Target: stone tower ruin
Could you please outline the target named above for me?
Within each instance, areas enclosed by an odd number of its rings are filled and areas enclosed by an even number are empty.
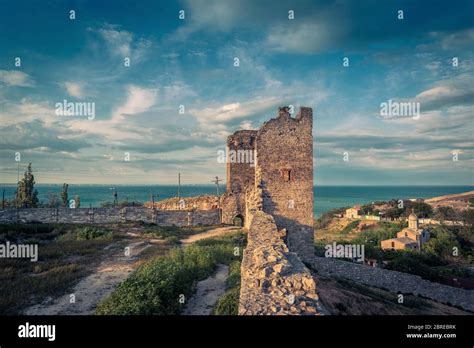
[[[299,113],[293,118],[288,107],[280,107],[277,117],[264,123],[259,130],[251,131],[239,131],[228,137],[227,144],[227,191],[221,198],[222,218],[223,223],[234,224],[236,218],[241,219],[246,227],[250,226],[252,214],[260,210],[273,216],[279,230],[286,229],[286,243],[291,251],[295,252],[304,260],[310,261],[314,254],[313,237],[313,149],[312,126],[312,109],[307,107],[301,107]]]

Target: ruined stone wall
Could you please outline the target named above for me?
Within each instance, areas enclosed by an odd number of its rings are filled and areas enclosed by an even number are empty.
[[[235,217],[239,215],[246,221],[245,194],[246,190],[254,186],[255,178],[255,137],[257,132],[252,130],[237,131],[227,138],[227,169],[226,192],[221,198],[222,218],[222,222],[226,224],[232,224]]]
[[[117,223],[131,221],[141,221],[166,226],[185,226],[208,225],[215,225],[220,224],[220,212],[218,209],[202,211],[203,210],[196,210],[188,211],[184,210],[176,211],[166,211],[156,210],[140,207],[128,207],[126,208],[78,208],[74,209],[64,208],[42,208],[10,209],[0,210],[0,223],[14,223],[18,222],[23,223],[31,222],[54,223],[93,223],[97,224],[112,223]]]
[[[244,216],[240,208],[242,203],[240,203],[241,199],[240,194],[235,194],[231,192],[227,192],[221,196],[220,206],[222,211],[222,218],[221,222],[224,224],[232,224],[235,217],[240,214],[240,215]],[[245,222],[245,217],[244,220]]]
[[[442,303],[455,305],[467,310],[474,312],[474,290],[467,290],[436,283],[423,279],[419,276],[385,269],[370,267],[356,263],[339,260],[331,258],[315,257],[311,267],[320,274],[325,276],[346,278],[367,285],[381,288],[387,290],[395,294],[399,293],[419,295]]]
[[[241,130],[243,131],[238,131],[227,138],[227,171],[226,192],[243,193],[248,186],[253,186],[254,180],[255,142],[256,131],[250,130]]]
[[[305,261],[311,262],[314,252],[313,221],[313,153],[312,122],[312,108],[302,107],[296,117],[291,117],[288,107],[281,107],[278,117],[267,122],[261,127],[257,134],[256,144],[257,160],[256,169],[259,173],[259,179],[256,185],[261,185],[263,192],[263,211],[273,216],[279,229],[286,228],[288,232],[287,243],[290,249],[296,252]]]
[[[284,231],[279,232],[272,216],[261,211],[254,211],[248,234],[248,245],[244,251],[241,269],[241,286],[239,302],[239,315],[315,315],[321,313],[314,279],[309,271],[295,253],[289,251],[282,239]]]
[[[219,208],[219,197],[215,195],[200,195],[202,196],[188,197],[180,197],[182,198],[174,197],[157,201],[154,204],[155,208],[161,210],[210,210]],[[148,208],[153,208],[153,202],[147,202],[143,205]]]

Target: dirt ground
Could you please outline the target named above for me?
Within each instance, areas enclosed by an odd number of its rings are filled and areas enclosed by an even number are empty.
[[[190,298],[183,311],[182,315],[209,315],[212,313],[212,309],[219,298],[226,290],[225,282],[228,275],[228,266],[220,264],[215,274],[205,280],[198,282],[196,293]]]
[[[27,308],[24,312],[25,315],[72,315],[79,314],[84,315],[93,314],[96,306],[102,299],[110,295],[118,284],[127,278],[127,277],[137,266],[137,260],[139,253],[151,246],[148,242],[141,240],[128,245],[129,249],[129,256],[125,256],[125,249],[121,248],[108,255],[106,259],[102,261],[95,271],[95,272],[79,281],[70,292],[58,298],[47,297],[42,303]],[[74,303],[70,298],[74,296]]]

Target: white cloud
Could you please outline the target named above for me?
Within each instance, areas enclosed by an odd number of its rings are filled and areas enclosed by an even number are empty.
[[[274,97],[261,97],[249,101],[240,103],[236,102],[199,109],[193,109],[189,112],[194,116],[195,116],[199,123],[203,126],[211,128],[219,128],[224,129],[226,128],[224,124],[233,120],[244,119],[251,115],[264,112],[273,107],[276,107],[281,100],[280,98]]]
[[[13,104],[5,104],[2,111],[0,113],[0,118],[2,121],[2,126],[6,126],[22,122],[30,122],[36,120],[41,120],[43,123],[48,124],[54,123],[58,118],[55,113],[55,109],[51,107],[47,102],[41,101],[32,101],[24,97],[19,103]]]
[[[84,98],[85,94],[82,83],[78,82],[65,82],[63,85],[69,95],[73,97],[81,99]]]
[[[465,30],[459,31],[453,33],[437,32],[431,32],[430,35],[434,38],[441,43],[441,48],[445,50],[449,50],[458,49],[464,47],[470,47],[474,41],[474,29],[470,28]]]
[[[267,37],[267,44],[274,50],[282,52],[307,54],[320,51],[327,48],[334,38],[335,33],[335,29],[321,22],[302,22],[304,23],[297,24],[289,23],[285,25],[276,26],[271,29]]]
[[[157,101],[158,90],[154,89],[148,89],[133,85],[127,87],[127,93],[125,102],[114,110],[110,119],[105,120],[67,119],[66,122],[69,127],[74,130],[78,130],[90,134],[95,134],[103,136],[112,141],[116,141],[116,145],[121,143],[125,140],[138,140],[150,135],[151,129],[148,125],[142,125],[132,120],[134,119],[126,116],[137,115],[148,111],[154,106]]]
[[[107,24],[98,29],[89,28],[89,30],[97,33],[105,43],[108,50],[112,55],[119,56],[123,58],[127,57],[132,59],[135,61],[140,60],[151,45],[151,41],[144,38],[135,38],[132,32],[124,30],[120,30],[117,25]]]
[[[147,89],[132,85],[128,87],[127,95],[127,99],[125,103],[116,109],[111,118],[115,121],[121,120],[124,116],[137,114],[142,113],[146,111],[156,103],[158,91],[155,89]]]
[[[8,71],[6,70],[0,70],[0,82],[1,82],[8,86],[31,87],[33,87],[35,84],[31,77],[27,74],[21,71],[13,70]]]

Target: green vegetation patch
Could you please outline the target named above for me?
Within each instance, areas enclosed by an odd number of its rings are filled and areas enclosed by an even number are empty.
[[[82,241],[83,240],[113,240],[113,235],[112,231],[110,231],[102,227],[101,228],[97,227],[89,226],[77,228],[59,237],[59,240],[65,241],[72,240]]]
[[[340,233],[343,234],[348,234],[354,229],[358,227],[360,223],[360,220],[356,220],[349,223]]]
[[[132,275],[119,285],[112,295],[98,305],[96,313],[102,315],[175,315],[180,313],[184,306],[180,298],[189,299],[195,291],[197,282],[207,278],[215,272],[218,264],[229,264],[240,259],[245,242],[245,236],[239,232],[231,235],[215,239],[201,240],[186,248],[174,248],[167,256],[160,256],[140,266]]]
[[[229,275],[226,281],[226,285],[227,289],[225,293],[220,297],[215,306],[213,312],[214,315],[238,315],[238,311],[240,291],[240,287],[241,275],[240,271],[241,267],[241,261],[233,261],[229,266]]]
[[[158,226],[154,224],[147,224],[145,228],[145,234],[152,237],[156,237],[160,238],[169,239],[170,241],[182,239],[192,235],[205,232],[219,226],[195,226],[189,227],[167,226]],[[171,238],[175,237],[175,239]]]
[[[90,273],[90,266],[99,259],[104,252],[104,247],[111,242],[103,239],[89,239],[65,238],[65,236],[77,236],[84,227],[61,224],[12,224],[8,225],[0,225],[0,236],[1,244],[8,240],[12,243],[38,243],[38,262],[32,262],[28,259],[0,259],[0,314],[17,314],[28,305],[41,301],[48,296],[53,297],[62,294],[79,280]]]

